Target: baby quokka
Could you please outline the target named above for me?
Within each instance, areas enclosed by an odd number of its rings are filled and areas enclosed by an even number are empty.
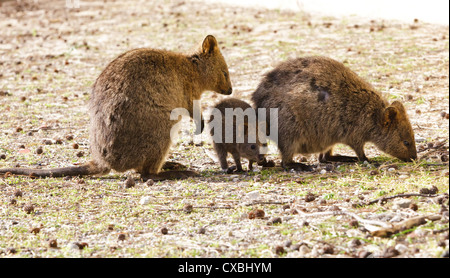
[[[216,104],[208,124],[210,125],[210,131],[213,141],[213,146],[218,158],[223,171],[230,173],[234,171],[242,172],[241,157],[249,160],[248,169],[251,170],[254,162],[256,162],[260,165],[265,165],[267,162],[264,155],[260,151],[263,146],[258,139],[257,124],[256,118],[251,119],[250,115],[255,115],[253,108],[247,102],[234,98],[227,98]],[[230,152],[235,162],[235,166],[228,167],[227,156]],[[247,110],[249,114],[240,112],[244,112]],[[240,117],[242,119],[236,119]],[[248,116],[243,116],[244,114]]]

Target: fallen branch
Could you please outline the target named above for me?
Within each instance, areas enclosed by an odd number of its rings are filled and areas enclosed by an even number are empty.
[[[380,202],[380,204],[382,204],[386,203],[387,200],[402,197],[415,197],[419,196],[420,197],[430,197],[449,196],[446,194],[431,194],[413,193],[401,193],[403,194],[398,194],[396,195],[378,198],[374,200],[365,203],[361,203],[355,204],[356,207],[360,207],[369,205],[374,204]]]
[[[309,213],[305,213],[300,210],[298,210],[299,216],[302,216],[308,218],[313,218],[318,217],[329,216],[346,215],[352,217],[359,222],[364,225],[369,227],[366,227],[368,231],[379,229],[379,227],[372,227],[375,226],[380,226],[384,228],[392,228],[392,224],[381,221],[364,219],[353,213],[343,210],[337,210],[321,212]]]
[[[431,146],[428,146],[423,149],[417,151],[417,153],[419,153],[430,150],[437,150],[444,146],[447,143],[448,139],[446,139],[444,140],[436,143]]]
[[[393,224],[391,228],[389,228],[379,229],[371,232],[372,237],[373,236],[380,237],[387,237],[405,230],[411,229],[417,226],[419,226],[427,223],[426,219],[427,220],[434,221],[442,219],[440,215],[429,215],[427,216],[421,216],[408,219],[403,221],[396,224]]]
[[[300,210],[298,215],[307,218],[312,218],[326,216],[346,215],[351,217],[358,221],[364,228],[370,232],[372,236],[381,237],[387,237],[405,230],[411,229],[417,226],[422,225],[427,223],[427,220],[434,221],[441,219],[441,215],[433,215],[421,216],[408,219],[398,223],[388,223],[383,221],[371,220],[364,219],[353,213],[343,210],[337,210],[321,212],[309,213],[305,213]]]

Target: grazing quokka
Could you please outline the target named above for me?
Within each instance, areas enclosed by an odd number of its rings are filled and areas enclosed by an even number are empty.
[[[172,171],[160,172],[171,145],[170,130],[177,122],[170,120],[171,111],[176,108],[186,108],[193,118],[193,102],[200,99],[202,93],[207,90],[226,95],[233,93],[227,65],[219,49],[216,39],[210,35],[203,40],[200,48],[195,53],[181,54],[168,51],[145,48],[132,50],[120,55],[107,66],[95,82],[89,104],[90,118],[90,146],[93,160],[82,166],[51,169],[24,169],[20,168],[0,169],[0,173],[12,172],[12,174],[31,175],[38,177],[52,177],[83,175],[106,174],[112,169],[121,172],[134,169],[145,179],[151,178],[156,180],[187,177],[197,174],[191,171]]]
[[[281,153],[282,167],[304,169],[306,165],[293,162],[293,156],[298,153],[304,154],[321,153],[319,157],[321,162],[332,161],[362,161],[367,160],[364,151],[365,142],[372,142],[381,150],[386,153],[405,161],[410,161],[417,158],[414,133],[404,107],[399,101],[395,101],[389,105],[379,92],[343,64],[332,59],[324,57],[307,57],[289,60],[282,63],[265,75],[252,96],[256,108],[278,108],[278,147]],[[332,146],[339,143],[349,145],[355,152],[357,157],[333,155]],[[267,121],[270,126],[269,115]]]
[[[226,109],[229,108],[230,110],[234,109],[241,108],[244,113],[248,108],[254,111],[252,107],[247,102],[234,98],[227,98],[218,103],[213,110],[219,111],[223,120],[215,122],[214,128],[211,129],[211,134],[213,138],[213,146],[218,156],[221,168],[228,173],[232,172],[235,168],[239,172],[243,171],[240,159],[243,157],[249,160],[248,169],[251,170],[254,162],[256,162],[261,165],[266,162],[264,155],[260,153],[261,144],[258,139],[257,132],[257,127],[256,116],[254,122],[252,123],[247,116],[242,118],[241,126],[235,117],[231,117],[233,121],[231,126],[232,130],[226,129]],[[228,168],[227,157],[227,153],[231,153],[237,167],[232,167]],[[233,136],[231,142],[227,142],[226,134],[233,131]],[[238,132],[242,132],[243,138],[242,143],[238,140]],[[211,125],[214,121],[214,114],[212,114],[208,123]],[[217,136],[217,128],[221,129],[221,135]],[[254,136],[249,136],[249,132],[254,132]],[[249,128],[250,125],[254,125],[254,128]],[[222,142],[216,142],[218,138]],[[253,137],[254,141],[250,138],[248,137]]]

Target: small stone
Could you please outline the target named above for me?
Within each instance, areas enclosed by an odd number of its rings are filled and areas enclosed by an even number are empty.
[[[38,234],[40,232],[40,228],[38,227],[36,227],[32,229],[31,228],[30,233]]]
[[[36,151],[37,154],[42,154],[43,152],[43,151],[42,147],[38,147]]]
[[[409,208],[412,202],[410,199],[398,199],[393,202],[393,207],[396,208]]]
[[[305,201],[308,202],[314,201],[316,197],[312,193],[308,192],[305,198]]]
[[[47,139],[46,139],[42,142],[46,145],[52,145],[53,144],[51,140]]]
[[[57,240],[56,239],[52,239],[50,240],[49,240],[48,244],[50,248],[56,248],[58,247],[57,242]]]
[[[429,194],[437,194],[439,191],[437,187],[433,185],[429,190]]]
[[[270,219],[267,224],[269,225],[273,225],[280,224],[282,223],[282,219],[279,217],[274,217]]]
[[[358,227],[359,226],[359,222],[356,220],[353,220],[349,221],[349,226],[352,227]]]
[[[334,247],[332,245],[326,244],[323,248],[323,253],[326,254],[333,254],[334,252]]]
[[[389,258],[397,256],[401,253],[393,247],[389,247],[385,249],[382,255],[383,258]]]
[[[299,250],[302,245],[303,244],[298,243],[297,244],[291,245],[291,250],[295,251],[299,251]]]
[[[378,170],[372,170],[371,172],[370,170],[370,175],[378,175],[379,174]]]
[[[118,240],[123,241],[126,239],[126,233],[120,233],[118,236]]]
[[[128,176],[124,184],[125,188],[130,188],[135,186],[135,182],[133,178],[130,176]]]
[[[23,209],[24,209],[24,211],[28,214],[32,214],[30,213],[34,212],[34,206],[32,204],[28,204],[26,205],[25,205]]]
[[[160,230],[162,234],[166,235],[167,233],[168,235],[168,229],[166,227],[162,227],[164,228],[160,228],[162,229]]]
[[[400,244],[396,244],[395,246],[395,250],[396,250],[401,253],[402,253],[406,252],[409,248],[406,245],[402,244],[398,243]]]
[[[22,195],[23,195],[21,191],[17,189],[14,193],[13,195],[16,197],[22,197]]]
[[[6,249],[6,253],[9,254],[16,254],[17,252],[17,250],[15,249],[16,248],[10,247]]]
[[[292,245],[292,241],[290,240],[289,240],[285,242],[284,246],[288,248]]]
[[[349,247],[354,248],[358,247],[362,245],[361,241],[358,239],[353,239],[349,242],[348,246],[349,244]]]
[[[84,242],[78,243],[80,242],[72,242],[74,243],[70,243],[69,246],[70,249],[79,250],[81,250],[85,248],[86,247],[88,247],[88,244]]]
[[[198,234],[205,234],[206,232],[206,231],[205,227],[201,227],[198,231]]]
[[[311,252],[311,249],[306,245],[304,244],[300,246],[298,250],[299,250],[300,256],[304,256]]]
[[[309,226],[309,222],[305,221],[307,220],[303,220],[300,222],[300,226],[302,227],[306,227]]]
[[[368,258],[371,254],[372,256],[372,253],[368,251],[364,250],[360,250],[362,251],[359,251],[357,255],[359,259],[360,258]]]
[[[247,193],[245,196],[251,200],[255,200],[260,198],[260,194],[259,191],[254,191]]]
[[[265,214],[264,210],[260,209],[255,209],[251,211],[248,214],[248,218],[251,219],[259,219],[264,218]]]
[[[150,203],[152,201],[152,197],[148,196],[145,196],[141,198],[139,203],[142,205],[146,205]]]
[[[283,246],[276,246],[275,248],[275,252],[277,255],[281,255],[285,253],[286,253],[286,252]]]
[[[186,213],[191,213],[193,210],[193,206],[190,204],[186,204],[185,206],[184,204],[183,211]]]
[[[144,183],[148,186],[153,186],[155,182],[154,181],[153,179],[149,179]]]

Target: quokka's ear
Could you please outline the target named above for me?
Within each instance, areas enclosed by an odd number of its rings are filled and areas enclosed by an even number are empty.
[[[383,119],[383,126],[387,127],[395,123],[396,123],[398,116],[399,110],[394,106],[390,106],[385,109]]]
[[[402,112],[406,113],[406,111],[402,103],[398,101],[394,101],[391,105],[393,107],[395,107],[399,110],[397,111],[404,113]]]
[[[202,44],[202,53],[205,54],[212,54],[217,51],[219,51],[218,45],[217,41],[214,36],[210,35],[208,35],[204,40]]]

